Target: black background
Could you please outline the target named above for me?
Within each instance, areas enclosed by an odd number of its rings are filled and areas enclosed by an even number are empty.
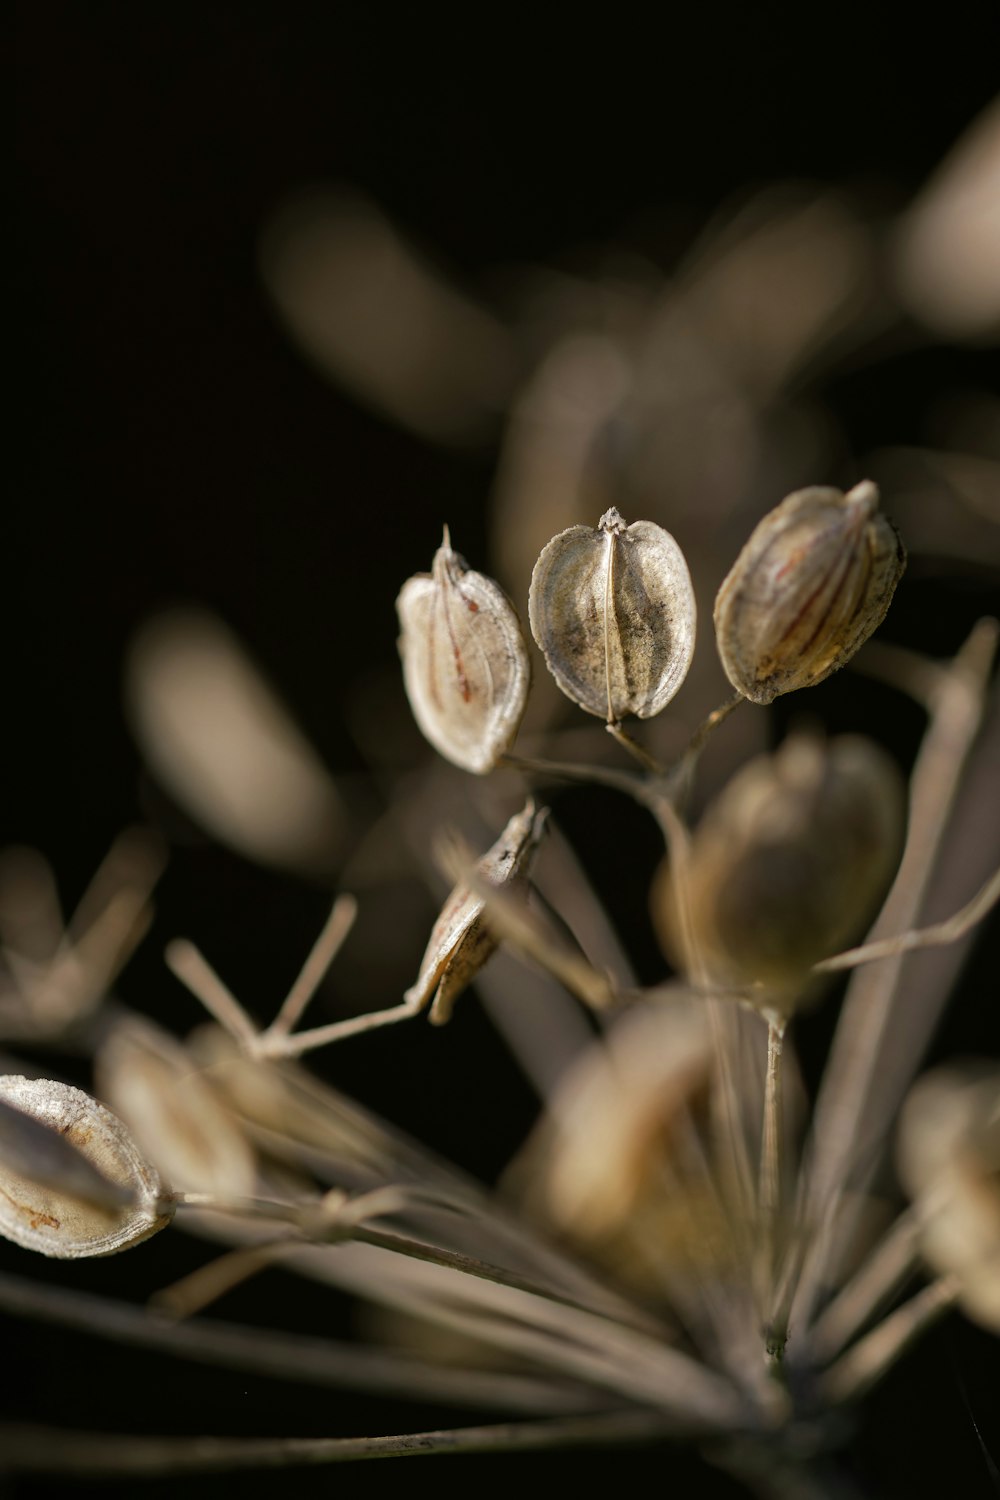
[[[341,712],[345,697],[394,660],[394,597],[401,579],[427,562],[444,516],[462,514],[466,554],[481,555],[494,450],[451,456],[409,437],[324,383],[296,353],[270,311],[256,269],[257,232],[277,199],[305,183],[346,182],[365,190],[446,266],[473,286],[499,263],[548,261],[664,214],[682,246],[725,199],[754,185],[792,177],[863,185],[902,204],[994,91],[998,34],[994,4],[953,3],[930,22],[899,6],[661,8],[656,23],[631,7],[539,14],[489,7],[453,17],[351,4],[146,6],[42,4],[21,6],[14,304],[22,336],[14,369],[13,474],[5,520],[5,838],[37,845],[52,858],[71,900],[119,828],[137,816],[145,794],[119,704],[121,655],[132,628],[155,607],[181,598],[207,603],[231,621],[274,677],[328,763],[339,773],[364,769]],[[401,1431],[468,1417],[200,1371],[14,1323],[4,1332],[5,1407],[21,1417],[108,1429],[322,1434]],[[853,1461],[886,1497],[949,1485],[954,1494],[989,1493],[963,1390],[985,1423],[991,1343],[956,1321],[935,1334],[871,1402]],[[167,875],[156,936],[207,928],[261,995],[280,994],[322,916],[326,897],[189,841]],[[428,1103],[419,1078],[426,1042],[405,1070],[368,1039],[351,1061],[374,1103],[489,1177],[520,1139],[531,1102],[504,1059],[452,1074],[443,1101]],[[671,1493],[739,1493],[687,1454],[445,1460],[423,1478],[439,1486],[517,1479],[655,1480]],[[952,385],[984,383],[988,354],[930,349],[899,372],[891,397],[844,389],[841,413],[858,445],[923,442],[930,399]],[[414,1470],[369,1466],[286,1477],[212,1481],[212,1492],[267,1493],[276,1482],[302,1493],[413,1483]],[[162,1236],[138,1256],[59,1278],[110,1291],[132,1274],[149,1290],[176,1275],[186,1251],[182,1236]],[[125,988],[129,999],[191,1025],[195,1012],[159,970],[154,944]],[[949,648],[983,607],[981,593],[957,583],[935,600]],[[341,1313],[306,1306],[300,1288],[278,1286],[264,1316],[310,1328]],[[982,1048],[983,970],[947,1041]],[[470,1005],[447,1045],[487,1057],[487,1029]],[[918,640],[925,604],[901,599],[897,638]],[[5,1248],[3,1266],[23,1273],[23,1258]],[[232,1306],[260,1310],[249,1289]]]

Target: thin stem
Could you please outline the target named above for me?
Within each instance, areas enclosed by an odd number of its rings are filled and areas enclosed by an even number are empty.
[[[900,1215],[858,1271],[824,1310],[810,1334],[809,1343],[811,1353],[819,1363],[824,1363],[836,1356],[864,1325],[880,1305],[892,1295],[913,1270],[916,1258],[918,1227],[915,1216],[909,1211]]]
[[[845,1353],[826,1373],[821,1383],[821,1394],[831,1402],[857,1400],[877,1382],[919,1336],[953,1305],[960,1289],[956,1278],[947,1276],[932,1283],[897,1310]]]
[[[273,1060],[296,1058],[317,1048],[409,1019],[419,1014],[421,1006],[407,1001],[395,1006],[291,1034],[275,1034],[272,1028],[253,1039],[247,1048],[255,1058]]]
[[[841,953],[814,965],[812,971],[820,973],[852,968],[877,960],[892,957],[921,948],[940,946],[952,943],[964,936],[979,922],[1000,899],[1000,868],[998,868],[967,904],[949,918],[924,928],[911,930],[900,935],[872,942]]]
[[[352,928],[357,912],[357,903],[352,895],[343,894],[338,896],[322,929],[300,972],[266,1034],[272,1036],[287,1034],[294,1028]]]
[[[176,939],[167,945],[164,956],[166,964],[179,980],[199,999],[209,1012],[240,1044],[251,1050],[256,1045],[258,1030],[249,1015],[193,943],[185,939]]]
[[[96,1433],[18,1424],[0,1425],[0,1446],[8,1472],[160,1477],[188,1473],[252,1470],[439,1453],[531,1451],[589,1444],[643,1442],[673,1434],[678,1428],[661,1414],[643,1411],[610,1411],[577,1417],[432,1431],[375,1438],[279,1438],[153,1437]]]
[[[776,1234],[781,1203],[782,1177],[781,1063],[786,1020],[773,1013],[767,1013],[768,1037],[758,1189],[758,1210],[761,1229],[760,1282],[765,1302],[773,1296],[776,1262]],[[766,1351],[769,1362],[781,1361],[787,1332],[781,1328],[768,1328],[766,1332]]]
[[[663,777],[666,773],[666,769],[636,740],[624,730],[620,722],[612,721],[606,724],[606,730],[651,775],[655,777]]]

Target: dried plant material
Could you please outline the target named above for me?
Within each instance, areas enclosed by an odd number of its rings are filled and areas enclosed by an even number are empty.
[[[109,1255],[136,1245],[168,1224],[174,1210],[156,1170],[144,1159],[125,1125],[109,1110],[80,1089],[56,1081],[8,1075],[0,1079],[0,1101],[6,1105],[1,1118],[3,1147],[0,1151],[0,1233],[25,1248],[59,1259]]]
[[[705,814],[691,841],[682,899],[665,883],[656,912],[667,949],[714,984],[754,992],[761,1007],[787,1011],[797,1001],[812,965],[837,950],[863,925],[886,888],[901,850],[903,789],[895,765],[876,745],[859,737],[842,737],[827,744],[802,734],[790,737],[775,755],[758,757],[735,776]]]
[[[726,675],[735,688],[754,703],[766,705],[781,694],[816,684],[847,663],[883,620],[905,566],[905,551],[893,526],[878,512],[878,489],[865,480],[846,493],[828,487],[811,487],[791,494],[758,524],[718,592],[714,615],[718,649]]]
[[[694,1170],[690,1153],[696,1118],[704,1115],[712,1064],[711,1036],[704,1008],[674,996],[671,1002],[636,1008],[611,1027],[603,1046],[593,1048],[567,1076],[540,1125],[508,1173],[507,1184],[533,1216],[606,1264],[616,1276],[647,1293],[664,1290],[664,1277],[697,1266],[700,1272],[732,1263],[733,1247],[721,1205],[701,1170]]]
[[[938,1275],[956,1278],[960,1305],[971,1318],[1000,1334],[1000,1071],[995,1064],[973,1063],[938,1069],[919,1080],[908,1097],[901,1116],[897,1144],[897,1160],[902,1181],[914,1200],[923,1255]]]
[[[452,890],[434,926],[422,961],[419,978],[406,994],[406,1002],[418,1011],[431,1004],[430,1021],[442,1025],[450,1019],[456,1000],[497,948],[497,940],[484,914],[485,899],[461,883]],[[548,810],[538,810],[530,799],[522,810],[509,821],[500,837],[476,865],[476,872],[487,882],[510,893],[527,894],[527,873],[539,841]]]
[[[494,580],[474,571],[452,547],[447,527],[429,573],[416,575],[405,583],[396,601],[401,630],[399,643],[407,695],[419,727],[430,743],[447,759],[466,770],[482,775],[494,768],[514,740],[525,709],[530,681],[530,664],[519,621],[512,604]]]
[[[534,568],[529,595],[529,619],[533,635],[559,688],[578,706],[614,725],[630,714],[646,719],[660,712],[677,692],[690,666],[695,644],[696,607],[690,577],[682,552],[672,536],[654,523],[643,520],[628,526],[614,507],[604,513],[596,530],[576,525],[554,537],[544,548]]]
[[[936,333],[950,338],[991,341],[1000,333],[1000,104],[994,101],[965,132],[903,219],[898,232],[896,266],[901,294],[908,308]]]
[[[224,1199],[253,1195],[256,1187],[255,1157],[245,1135],[188,1053],[164,1032],[149,1023],[131,1019],[114,1026],[96,1058],[99,1091],[130,1128],[140,1149],[181,1192],[205,1192]]]
[[[514,366],[512,340],[501,324],[486,310],[454,288],[420,258],[372,203],[355,194],[314,191],[297,197],[279,208],[265,229],[260,253],[265,282],[292,334],[323,371],[405,427],[435,442],[464,442],[484,436],[495,423],[508,393]]]
[[[154,774],[197,822],[245,856],[266,863],[305,872],[329,868],[340,842],[347,817],[338,792],[315,754],[234,634],[218,617],[200,609],[178,609],[155,617],[142,628],[131,645],[126,674],[126,705],[139,743]]]

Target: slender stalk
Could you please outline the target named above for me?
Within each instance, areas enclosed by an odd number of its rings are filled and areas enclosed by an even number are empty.
[[[777,1226],[781,1207],[782,1185],[782,1123],[781,1064],[786,1020],[774,1013],[767,1013],[768,1036],[758,1188],[758,1211],[760,1227],[760,1255],[758,1275],[764,1305],[769,1305],[773,1297],[776,1268]],[[769,1326],[766,1331],[766,1358],[772,1363],[782,1360],[787,1330]]]
[[[845,1353],[826,1373],[821,1383],[821,1393],[830,1402],[856,1401],[877,1382],[916,1339],[955,1302],[959,1289],[956,1278],[946,1276],[932,1283],[897,1310]]]
[[[288,1033],[294,1028],[348,935],[357,914],[357,903],[351,895],[343,894],[337,897],[314,945],[266,1035],[274,1036]]]
[[[668,1436],[677,1429],[658,1413],[639,1411],[613,1411],[577,1417],[424,1432],[375,1438],[282,1438],[240,1439],[209,1437],[153,1437],[83,1432],[19,1424],[0,1424],[0,1449],[7,1472],[17,1473],[163,1477],[182,1474],[277,1468],[382,1458],[451,1453],[524,1451],[616,1442],[643,1442]]]
[[[810,1334],[810,1351],[817,1363],[824,1363],[834,1358],[860,1330],[880,1305],[885,1303],[913,1270],[916,1258],[918,1224],[912,1213],[907,1212],[900,1215],[858,1271],[823,1311]]]

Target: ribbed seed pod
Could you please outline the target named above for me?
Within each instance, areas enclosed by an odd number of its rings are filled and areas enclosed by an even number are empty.
[[[788,1011],[796,1004],[813,964],[839,950],[858,933],[884,892],[899,855],[902,827],[902,780],[894,764],[876,745],[860,737],[845,736],[827,743],[801,733],[788,739],[775,754],[753,759],[729,783],[704,816],[691,841],[685,894],[690,930],[686,937],[672,895],[659,899],[657,913],[668,950],[683,964],[700,964],[712,983],[757,993],[762,1007]],[[695,956],[685,952],[685,943],[695,946]]]
[[[817,684],[847,662],[883,620],[905,566],[905,551],[895,529],[878,510],[879,493],[872,481],[863,481],[845,494],[833,488],[811,487],[791,494],[758,524],[717,593],[714,615],[718,649],[726,675],[735,688],[754,703],[768,704],[780,694]]]
[[[174,1211],[156,1169],[142,1157],[127,1127],[104,1106],[80,1089],[56,1081],[7,1075],[0,1080],[0,1233],[25,1248],[59,1259],[109,1255],[136,1245],[167,1225]]]
[[[441,545],[435,555],[431,573],[416,575],[405,583],[396,601],[401,630],[399,641],[406,691],[417,723],[428,741],[447,759],[466,770],[482,775],[492,769],[514,740],[525,709],[530,682],[530,663],[517,613],[496,582],[473,570],[451,546],[447,527]]]
[[[648,520],[627,525],[614,507],[603,515],[597,529],[576,525],[555,536],[541,552],[533,572],[529,595],[529,620],[532,633],[558,686],[578,707],[613,724],[632,714],[646,719],[660,712],[677,692],[690,667],[695,641],[696,609],[690,576],[681,550],[671,534]]]

